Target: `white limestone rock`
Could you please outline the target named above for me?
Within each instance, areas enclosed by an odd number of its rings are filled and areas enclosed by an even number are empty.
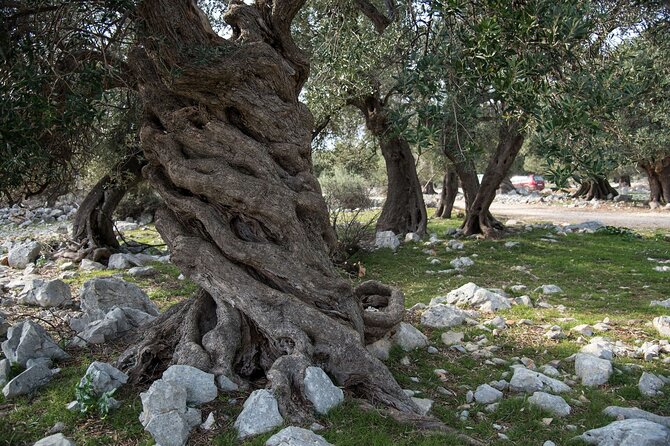
[[[234,426],[238,431],[238,438],[242,439],[270,431],[283,424],[284,420],[279,412],[277,402],[272,392],[266,389],[260,389],[253,392],[245,402],[242,410],[235,422]]]
[[[571,408],[565,400],[560,396],[550,394],[538,391],[534,393],[528,400],[530,404],[550,413],[554,416],[559,417],[564,417],[569,415],[571,411]]]
[[[538,372],[530,370],[524,367],[516,367],[509,384],[512,391],[518,392],[533,393],[539,391],[550,391],[554,393],[559,393],[568,392],[571,390],[569,386],[561,381],[547,376]]]
[[[217,397],[218,391],[215,382],[215,375],[205,372],[189,365],[172,365],[162,374],[162,379],[166,381],[171,382],[184,388],[187,393],[187,404],[203,404],[212,401]]]
[[[70,356],[58,346],[44,329],[39,325],[31,321],[24,321],[16,324],[8,330],[8,339],[2,343],[2,350],[5,356],[12,363],[17,363],[23,367],[27,367],[27,361],[31,359],[44,358],[48,358],[54,360],[66,359]]]
[[[321,436],[310,430],[292,426],[283,429],[276,434],[272,436],[266,441],[265,446],[333,446]]]
[[[401,322],[393,338],[396,344],[397,344],[405,351],[411,351],[418,348],[422,348],[429,345],[428,338],[420,331],[410,324],[403,322]]]
[[[305,369],[304,386],[304,390],[305,396],[313,405],[316,411],[320,414],[327,414],[330,410],[343,402],[344,398],[343,391],[334,385],[329,377],[321,368],[312,366]]]
[[[599,446],[666,446],[670,444],[670,429],[662,425],[645,420],[639,419],[627,419],[613,422],[606,426],[599,428],[590,430],[575,438],[577,438],[589,444]]]
[[[584,353],[578,353],[575,357],[575,374],[581,379],[582,385],[593,387],[603,385],[608,381],[613,372],[612,364],[609,360],[600,358],[590,354]]]

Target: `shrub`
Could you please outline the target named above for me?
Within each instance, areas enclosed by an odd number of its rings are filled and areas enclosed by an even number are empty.
[[[369,195],[370,188],[362,176],[355,174],[349,173],[340,167],[336,167],[332,173],[322,175],[319,180],[322,187],[325,200],[331,213],[336,209],[340,210],[365,209],[369,207],[371,203]]]

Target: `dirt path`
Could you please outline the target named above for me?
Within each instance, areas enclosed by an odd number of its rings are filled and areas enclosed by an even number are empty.
[[[491,207],[491,211],[495,216],[521,220],[529,222],[546,221],[558,224],[565,223],[578,223],[596,220],[606,225],[627,227],[635,229],[670,229],[670,210],[665,210],[615,209],[572,208],[556,206],[514,203],[498,203],[494,202]],[[462,202],[456,202],[457,207],[462,208],[466,205]]]

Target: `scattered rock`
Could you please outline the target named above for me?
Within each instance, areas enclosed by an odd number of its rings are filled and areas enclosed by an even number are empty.
[[[426,336],[412,325],[404,322],[401,322],[393,338],[396,343],[405,351],[410,351],[419,348],[427,347],[429,343]]]
[[[108,262],[108,269],[128,269],[134,266],[141,266],[141,263],[134,255],[126,253],[115,253],[110,256]]]
[[[163,374],[162,378],[166,381],[171,382],[184,388],[187,392],[187,396],[186,400],[187,404],[203,404],[211,401],[216,398],[218,391],[215,383],[215,379],[214,375],[203,371],[188,365],[171,365]]]
[[[305,371],[304,384],[304,390],[306,398],[313,404],[316,411],[321,414],[326,414],[333,408],[342,403],[344,399],[343,391],[334,385],[326,373],[320,367],[308,367]]]
[[[464,311],[452,305],[439,304],[430,306],[421,317],[421,323],[426,326],[433,328],[450,328],[454,326],[461,325],[470,315]]]
[[[15,377],[6,384],[2,391],[5,397],[9,399],[18,396],[31,393],[48,383],[52,379],[53,375],[52,371],[46,366],[43,364],[37,364],[24,371]]]
[[[0,339],[2,339],[6,338],[7,333],[11,325],[7,322],[6,317],[3,313],[0,313]]]
[[[366,346],[367,349],[372,355],[381,360],[384,361],[388,360],[392,346],[392,343],[387,337],[380,339],[373,343]]]
[[[548,332],[546,332],[544,336],[547,338],[551,340],[557,340],[562,339],[566,337],[561,327],[556,325],[555,325],[550,328]]]
[[[576,326],[571,329],[571,331],[579,334],[583,336],[589,337],[593,336],[593,327],[587,324],[582,324]]]
[[[584,353],[578,353],[575,358],[575,374],[581,379],[582,385],[589,386],[599,386],[605,384],[609,379],[613,371],[612,365],[610,361],[606,359],[602,359],[590,354]]]
[[[51,435],[40,440],[36,442],[33,446],[74,446],[76,444],[66,437],[61,433],[56,433],[58,434]]]
[[[332,446],[321,436],[316,434],[310,430],[292,426],[280,430],[281,431],[271,437],[266,441],[265,446]]]
[[[200,426],[201,429],[208,431],[213,429],[215,422],[215,415],[214,417],[215,412],[210,412],[210,413],[206,419]]]
[[[159,312],[157,307],[139,287],[134,284],[115,278],[95,278],[84,283],[80,293],[81,309],[92,318],[102,319],[104,315],[115,307],[137,309],[153,316],[158,316]]]
[[[430,306],[446,303],[451,305],[468,306],[482,311],[493,312],[503,309],[507,309],[511,307],[508,299],[498,293],[479,287],[475,283],[470,282],[450,292],[446,296],[436,297],[431,300]]]
[[[415,243],[420,242],[421,238],[418,234],[411,232],[410,232],[406,234],[405,239],[405,243]]]
[[[144,325],[156,317],[139,310],[130,308],[120,308],[116,307],[104,315],[103,319],[94,320],[83,327],[76,337],[72,339],[70,345],[76,347],[83,347],[89,344],[98,344],[113,340],[123,336],[132,330]],[[71,319],[70,324],[71,328],[79,327],[89,319],[88,315],[81,319]]]
[[[450,345],[457,344],[463,341],[464,337],[464,333],[462,332],[448,331],[449,332],[442,333],[441,338],[442,342],[446,345]]]
[[[662,301],[652,300],[650,304],[650,306],[660,306],[666,308],[670,308],[670,298]]]
[[[376,233],[375,244],[376,249],[385,248],[389,248],[394,251],[396,251],[400,244],[400,241],[396,235],[391,231],[381,231]]]
[[[105,265],[102,264],[88,259],[82,259],[80,264],[79,269],[83,271],[97,271],[104,270],[106,269]]]
[[[500,391],[487,384],[479,385],[474,394],[474,398],[478,403],[483,404],[490,404],[498,401],[503,398],[503,393]]]
[[[514,298],[514,302],[518,305],[533,307],[533,305],[532,301],[530,297],[526,295],[523,295],[518,297]]]
[[[221,374],[216,377],[216,383],[218,387],[221,391],[228,392],[235,392],[239,390],[239,386],[225,375]]]
[[[458,257],[450,262],[450,265],[454,268],[459,269],[463,269],[471,266],[474,265],[474,261],[468,257]]]
[[[504,244],[504,247],[510,249],[508,248],[513,248],[519,245],[521,243],[513,241],[509,241]]]
[[[645,396],[651,397],[655,396],[659,393],[666,383],[663,379],[656,375],[651,373],[643,372],[638,384],[638,387],[641,393]]]
[[[589,444],[600,446],[667,446],[670,442],[670,429],[662,425],[645,420],[637,419],[627,419],[613,422],[606,426],[599,428],[590,430],[575,438],[577,438]]]
[[[17,363],[23,367],[27,367],[27,361],[31,359],[44,358],[55,360],[67,359],[69,355],[61,349],[41,326],[31,321],[22,321],[11,327],[8,331],[8,339],[2,343],[2,350],[5,356],[12,363]]]
[[[41,250],[40,244],[34,241],[29,242],[16,245],[9,250],[8,257],[8,265],[13,268],[20,269],[24,269],[29,264],[34,262],[39,257]]]
[[[653,326],[661,336],[670,337],[670,316],[660,316],[653,319],[652,324]]]
[[[571,411],[571,408],[565,400],[561,396],[553,395],[543,392],[536,392],[528,399],[529,403],[542,409],[557,417],[564,417],[569,415]]]
[[[551,378],[541,373],[530,370],[524,367],[519,366],[514,369],[514,373],[510,381],[510,390],[517,392],[533,393],[539,391],[543,391],[548,390],[554,393],[559,393],[568,392],[571,390],[569,386],[562,382],[553,378]]]
[[[11,374],[11,364],[9,360],[5,358],[5,359],[0,360],[0,387],[4,387],[7,382],[8,381]]]
[[[448,249],[457,250],[463,250],[464,248],[464,243],[458,240],[452,239],[454,240],[449,240],[446,245]]]
[[[434,401],[429,399],[413,397],[411,397],[412,401],[419,407],[420,413],[422,415],[427,415],[430,411],[434,403]]]
[[[663,425],[670,428],[670,417],[666,416],[661,416],[636,408],[610,406],[603,410],[603,414],[619,419],[642,419]]]
[[[88,380],[91,384],[93,392],[98,396],[118,388],[127,383],[128,375],[114,367],[110,364],[102,362],[95,361],[90,364],[84,376],[81,380],[80,385],[82,385]]]
[[[563,293],[563,291],[559,286],[550,284],[551,285],[543,285],[535,289],[534,292],[539,292],[542,294],[547,295]]]
[[[238,437],[241,439],[270,431],[284,423],[283,417],[280,415],[277,402],[272,392],[266,389],[260,389],[253,392],[245,402],[242,410],[235,422],[234,425],[238,432]]]
[[[27,305],[34,305],[47,308],[70,304],[72,298],[70,288],[66,283],[58,279],[48,280],[36,278],[34,279],[29,279],[19,296],[20,302]]]

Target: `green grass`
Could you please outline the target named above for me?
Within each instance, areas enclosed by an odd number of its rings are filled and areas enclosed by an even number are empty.
[[[596,323],[609,316],[614,329],[605,335],[631,344],[659,337],[645,323],[664,312],[660,307],[649,307],[650,300],[666,300],[670,274],[653,271],[655,264],[646,258],[670,259],[670,242],[659,234],[647,233],[640,238],[628,237],[623,234],[577,234],[557,237],[558,243],[543,241],[550,233],[546,230],[516,233],[502,240],[464,239],[465,250],[448,252],[442,243],[430,248],[421,243],[402,245],[396,254],[386,250],[358,254],[353,260],[362,262],[368,272],[363,280],[374,279],[398,286],[404,291],[408,307],[418,302],[427,303],[433,298],[471,281],[480,286],[502,288],[522,283],[528,287],[527,292],[535,301],[541,297],[534,289],[542,284],[557,284],[565,293],[541,298],[554,305],[565,305],[565,310],[515,307],[501,314],[508,320],[532,319],[534,326],[511,326],[496,336],[475,327],[462,327],[468,341],[482,335],[501,349],[494,354],[499,358],[530,357],[539,366],[556,359],[563,359],[580,349],[573,336],[558,342],[545,339],[542,324],[556,324],[568,329],[580,323]],[[643,370],[668,374],[668,366],[624,358],[615,360],[615,373],[606,386],[594,390],[577,385],[565,397],[574,409],[570,416],[547,423],[542,420],[551,417],[529,406],[525,397],[506,393],[497,411],[488,414],[481,405],[464,406],[466,392],[484,383],[503,378],[510,367],[487,364],[485,360],[450,350],[439,341],[442,330],[424,330],[439,353],[433,355],[421,350],[406,353],[395,347],[387,364],[402,387],[418,391],[418,397],[434,399],[433,414],[448,425],[487,444],[538,445],[549,439],[560,445],[577,444],[572,438],[588,429],[602,426],[612,421],[601,414],[607,405],[637,406],[661,415],[670,415],[669,396],[646,398],[639,394],[637,383]],[[63,406],[74,398],[74,388],[95,354],[85,352],[62,365],[63,372],[35,396],[8,402],[0,399],[0,445],[30,444],[43,436],[57,420],[67,424],[64,433],[80,445],[151,444],[151,437],[143,431],[137,419],[141,410],[137,389],[126,388],[116,397],[123,401],[123,407],[103,420],[66,411]],[[393,420],[383,413],[362,410],[353,400],[318,420],[326,428],[319,433],[335,445],[461,445],[463,440],[444,434],[427,434]],[[147,278],[123,277],[144,288],[162,310],[192,294],[197,286],[188,280],[178,280],[179,272],[175,266],[156,263],[157,276]],[[219,428],[209,434],[194,430],[192,444],[239,445],[232,424],[244,400],[245,394],[221,395],[202,412],[206,416],[210,408],[217,411]],[[429,275],[426,271],[448,269],[450,260],[461,256],[471,256],[476,264],[461,275]],[[446,230],[460,224],[458,220],[430,221],[429,230],[442,238]],[[129,234],[133,239],[152,244],[162,243],[156,232],[138,230]],[[81,274],[69,281],[76,288],[89,278],[123,273],[117,270]],[[244,442],[249,445],[263,445],[271,433]],[[580,406],[572,400],[582,395],[591,402]],[[463,422],[458,418],[461,410],[469,410],[471,416]],[[447,370],[444,382],[434,372],[435,368]],[[519,241],[519,245],[510,249],[504,247],[505,241]],[[456,396],[440,394],[440,386],[452,391]],[[441,265],[430,265],[431,258],[440,258]],[[498,432],[504,432],[510,440],[500,440]],[[574,321],[558,322],[561,317],[572,317]],[[630,371],[624,371],[626,365],[637,365]],[[403,365],[403,357],[409,358],[409,365]],[[424,249],[433,249],[435,253],[425,254]]]

